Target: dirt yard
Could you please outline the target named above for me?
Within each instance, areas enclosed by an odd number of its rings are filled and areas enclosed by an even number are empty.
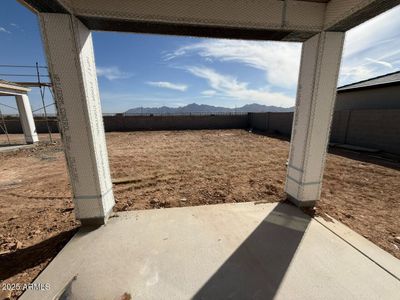
[[[107,139],[116,203],[115,211],[198,205],[229,202],[258,201],[276,202],[285,200],[284,184],[289,146],[289,141],[239,130],[209,131],[199,131],[108,133]],[[0,280],[4,283],[30,283],[56,254],[75,232],[79,224],[74,217],[73,206],[62,147],[57,136],[55,145],[42,145],[13,152],[0,153]],[[400,259],[400,244],[395,243],[395,237],[400,235],[400,164],[355,153],[336,150],[328,155],[323,185],[322,199],[316,209],[316,213],[322,215],[327,214],[339,220]],[[129,178],[128,182],[116,183],[121,179]],[[41,140],[48,140],[47,135],[40,135]],[[11,136],[16,142],[22,136]],[[0,135],[0,143],[4,143],[5,137]],[[15,297],[18,293],[2,296]]]

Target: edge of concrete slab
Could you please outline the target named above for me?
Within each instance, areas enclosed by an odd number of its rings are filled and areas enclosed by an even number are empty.
[[[394,277],[400,281],[400,260],[390,254],[373,243],[351,229],[342,223],[333,218],[330,215],[329,217],[332,221],[328,221],[321,217],[314,217],[315,220],[327,229],[358,251],[363,255],[369,259]]]
[[[400,281],[398,276],[400,273],[400,261],[361,236],[336,220],[332,219],[332,222],[326,221],[319,217],[313,218],[320,227],[326,230],[354,249],[382,271],[395,280]],[[49,267],[53,267],[56,259],[63,264],[66,263],[71,263],[64,255],[66,250],[70,251],[72,246],[79,250],[87,246],[90,241],[92,234],[98,235],[101,231],[106,229],[110,225],[121,222],[127,222],[133,218],[138,219],[138,216],[144,213],[145,215],[154,213],[154,210],[141,210],[137,211],[115,212],[110,219],[109,223],[94,230],[88,230],[88,228],[81,228],[73,237],[69,242],[70,249],[63,248],[52,261],[34,281],[39,283],[44,273]],[[64,275],[65,279],[60,285],[54,285],[58,287],[57,294],[63,293],[67,285],[77,274],[73,267],[71,270],[66,270]],[[208,207],[212,206],[216,207],[230,205],[231,209],[240,211],[248,205],[251,204],[257,205],[257,202],[242,202],[244,203],[206,205],[198,206],[196,210],[206,206]],[[20,299],[43,299],[38,295],[39,298],[31,298],[33,295],[31,290],[22,294]],[[303,214],[302,210],[298,209],[294,205],[290,205],[292,210],[298,211],[299,215]],[[268,209],[267,205],[275,206],[279,203],[268,203],[259,208]],[[183,210],[188,207],[176,207],[171,209],[176,210]],[[160,209],[165,215],[170,209]],[[79,264],[78,260],[73,263]],[[84,240],[82,244],[82,237]]]
[[[0,148],[0,152],[4,152],[3,153],[7,152],[11,152],[19,150],[19,149],[30,148],[36,147],[37,143],[32,143],[34,144],[27,144],[9,145],[9,146],[7,145],[3,146],[3,144]]]

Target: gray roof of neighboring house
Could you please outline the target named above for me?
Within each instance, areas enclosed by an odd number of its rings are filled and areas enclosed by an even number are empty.
[[[396,72],[391,73],[372,78],[354,83],[342,86],[337,89],[338,92],[343,92],[356,89],[363,89],[372,88],[385,85],[400,85],[400,71],[396,71]]]

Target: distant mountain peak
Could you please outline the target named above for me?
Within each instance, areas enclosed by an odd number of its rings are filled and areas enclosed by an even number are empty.
[[[286,108],[274,106],[268,106],[260,104],[255,103],[247,104],[241,107],[233,108],[220,107],[204,104],[191,103],[187,105],[179,107],[170,107],[166,106],[158,107],[138,107],[130,109],[124,113],[131,114],[168,114],[191,113],[232,113],[239,112],[237,113],[260,112],[289,112],[293,111],[293,107],[291,108]]]

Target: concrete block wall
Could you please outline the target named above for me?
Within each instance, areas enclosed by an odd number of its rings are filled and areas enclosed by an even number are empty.
[[[293,121],[293,112],[269,112],[267,113],[249,113],[249,124],[252,129],[270,133],[277,134],[289,137],[291,134],[292,125]]]
[[[269,132],[276,134],[282,135],[288,137],[292,136],[291,135],[292,126],[293,120],[293,113],[291,112],[287,112],[283,113],[269,113],[269,117],[268,128]]]
[[[106,131],[126,131],[149,130],[187,130],[210,129],[243,129],[248,127],[248,114],[226,115],[182,115],[178,116],[168,115],[161,116],[157,115],[151,116],[143,116],[137,115],[133,116],[118,114],[115,116],[104,116],[104,123]]]
[[[19,118],[5,118],[5,122],[7,129],[8,133],[15,134],[23,133],[22,126]],[[35,125],[36,123],[36,118],[35,120]],[[38,133],[38,129],[36,127],[37,131]],[[1,130],[0,132],[2,133]]]
[[[23,132],[20,120],[18,117],[14,117],[10,118],[8,116],[5,120],[8,132],[11,134],[19,134]],[[38,133],[46,133],[48,132],[46,120],[44,118],[40,117],[34,117],[37,134]],[[51,132],[56,133],[58,133],[58,126],[57,119],[54,117],[50,117],[48,120]]]
[[[113,116],[103,116],[103,121],[105,129],[106,132],[119,131],[124,131],[124,115],[122,114],[117,114]]]
[[[330,142],[344,144],[348,143],[347,142],[347,134],[349,123],[349,119],[351,116],[351,111],[346,110],[344,111],[336,111],[333,116],[331,130]]]
[[[149,117],[127,116],[125,126],[127,131],[134,130],[172,130],[195,129],[224,129],[247,128],[248,124],[248,119],[247,115],[211,115],[207,116],[157,116]]]
[[[293,119],[293,112],[279,113],[271,112],[267,113],[253,113],[238,115],[211,115],[159,116],[125,116],[121,114],[103,117],[106,132],[119,131],[159,130],[212,129],[243,129],[250,128],[261,131],[290,137]],[[379,149],[391,153],[400,154],[400,109],[396,110],[344,110],[335,112],[333,118],[330,141],[336,143],[349,144]],[[22,128],[18,117],[5,119],[9,133],[22,133]],[[44,119],[36,116],[35,121],[38,133],[46,133],[48,128]],[[53,133],[58,132],[56,117],[48,119]]]
[[[131,116],[120,114],[109,116],[104,116],[103,121],[106,132],[119,131],[159,130],[175,130],[218,129],[245,129],[249,127],[248,114],[206,115],[181,115],[183,116],[166,115],[162,116],[158,115],[151,116],[147,115],[142,116],[138,115]],[[6,124],[9,133],[22,133],[22,129],[20,121],[18,117],[6,118]],[[44,118],[39,117],[35,117],[35,121],[38,133],[43,133],[47,132],[47,126]],[[56,118],[49,118],[49,122],[51,130],[54,133],[58,132],[58,126]]]
[[[330,141],[334,143],[348,144],[378,149],[383,151],[400,155],[400,109],[392,110],[387,110],[382,109],[378,110],[351,110],[336,111],[333,117],[331,130]],[[293,113],[249,113],[249,119],[250,127],[257,130],[288,136],[290,136],[293,119]]]
[[[373,148],[379,149],[386,152],[400,154],[400,109],[398,110],[359,110],[351,112],[351,118],[349,118],[349,123],[347,135],[347,143],[349,144]]]
[[[262,132],[267,132],[268,130],[269,113],[249,113],[249,126],[255,130],[264,131]]]
[[[36,128],[38,133],[46,133],[48,132],[46,120],[43,118],[36,118],[35,120]],[[53,118],[49,120],[48,121],[51,132],[56,133],[58,133],[58,123],[56,118]]]

